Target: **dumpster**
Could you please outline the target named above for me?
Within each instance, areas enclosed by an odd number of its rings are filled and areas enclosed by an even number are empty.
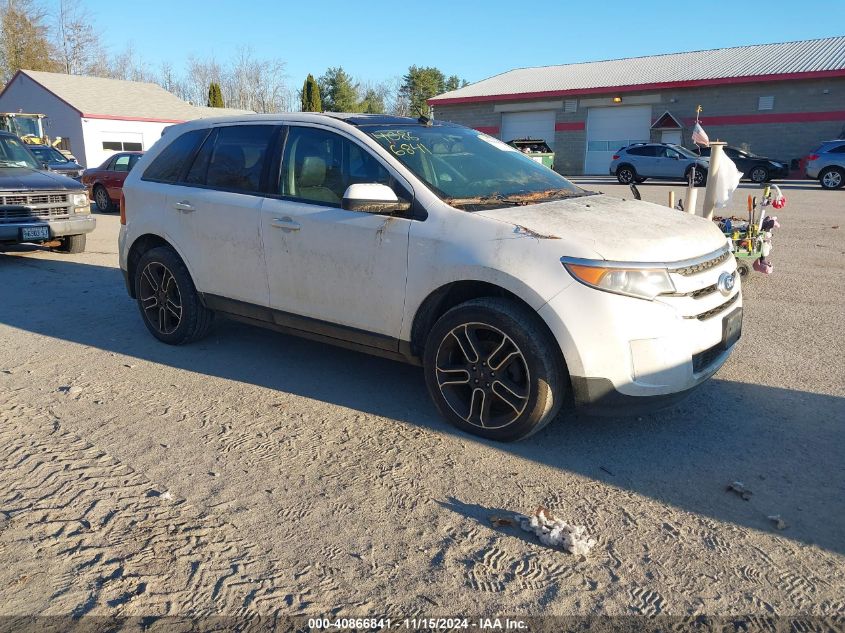
[[[517,149],[531,158],[549,168],[553,168],[554,160],[554,154],[546,142],[542,139],[536,139],[524,138],[522,139],[515,139],[507,142],[507,144]]]

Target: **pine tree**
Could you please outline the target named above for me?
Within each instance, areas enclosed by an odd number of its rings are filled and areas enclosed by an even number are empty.
[[[328,68],[324,75],[319,78],[319,84],[324,110],[330,112],[355,112],[358,107],[358,86],[346,72],[340,67]]]
[[[319,86],[312,74],[309,74],[305,80],[301,94],[301,111],[306,112],[321,112],[322,108],[320,90]]]
[[[208,107],[221,108],[225,107],[220,86],[217,82],[211,82],[209,86],[207,103]]]

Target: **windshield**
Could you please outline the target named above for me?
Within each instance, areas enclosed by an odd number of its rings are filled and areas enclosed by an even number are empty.
[[[526,204],[564,197],[584,196],[590,193],[572,184],[565,178],[491,136],[464,127],[408,125],[369,129],[365,130],[428,186],[433,192],[450,205],[471,210],[478,207],[501,206],[512,204]]]
[[[681,146],[677,145],[671,145],[672,148],[676,150],[684,156],[688,158],[700,158],[699,154],[696,153]]]
[[[21,141],[16,138],[8,136],[0,136],[0,167],[16,167],[38,169],[42,168],[32,155],[26,148]]]
[[[11,117],[11,125],[16,135],[20,137],[27,136],[33,136],[40,137],[38,119],[24,116]]]
[[[30,151],[36,155],[36,157],[46,162],[57,163],[66,163],[71,162],[61,152],[51,147],[43,146],[29,146]]]

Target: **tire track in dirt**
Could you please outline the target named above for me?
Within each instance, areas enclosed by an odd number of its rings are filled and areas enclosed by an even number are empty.
[[[254,547],[239,538],[236,527],[218,517],[203,515],[182,501],[172,498],[145,478],[91,444],[58,425],[50,414],[12,401],[7,394],[0,397],[0,508],[4,519],[0,533],[0,548],[24,552],[35,566],[48,570],[50,591],[44,593],[44,604],[30,604],[22,591],[25,584],[6,577],[10,570],[0,570],[0,599],[10,611],[85,614],[119,614],[129,611],[156,614],[182,613],[205,614],[261,609],[301,608],[305,601],[284,599],[294,594],[272,560],[259,561]]]

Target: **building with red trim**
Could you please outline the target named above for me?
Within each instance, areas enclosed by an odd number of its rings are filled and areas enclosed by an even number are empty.
[[[71,151],[83,166],[90,167],[99,165],[114,152],[124,150],[147,150],[160,137],[164,128],[173,124],[205,117],[251,113],[244,110],[198,107],[185,102],[156,84],[26,70],[19,70],[0,93],[0,112],[38,113],[47,115],[47,132],[50,137],[61,137],[64,141],[62,147]]]
[[[718,139],[785,162],[799,160],[825,139],[837,138],[845,129],[845,36],[821,39],[512,70],[430,99],[436,118],[464,124],[505,140],[528,137],[545,139],[556,153],[555,169],[566,174],[607,174],[612,155],[619,148],[634,141],[657,141],[679,143],[692,148],[690,135],[699,104],[702,108],[700,121],[711,139]]]

